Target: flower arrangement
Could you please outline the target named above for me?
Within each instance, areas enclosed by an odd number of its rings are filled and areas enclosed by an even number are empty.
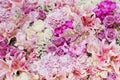
[[[0,80],[120,80],[120,0],[0,0]]]

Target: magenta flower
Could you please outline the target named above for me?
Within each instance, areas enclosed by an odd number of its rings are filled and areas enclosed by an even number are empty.
[[[99,5],[98,3],[98,6],[93,10],[98,18],[100,18],[101,21],[103,21],[103,20],[107,15],[111,15],[114,14],[114,10],[116,9],[116,2],[114,2],[107,0],[102,1]]]
[[[64,25],[67,27],[65,28],[71,28],[72,30],[73,26],[73,22],[71,21],[66,21]]]
[[[55,35],[59,35],[62,34],[64,30],[69,29],[67,28],[73,29],[73,22],[71,21],[66,21],[64,24],[59,27],[55,28],[54,31]]]
[[[60,27],[58,27],[54,29],[54,33],[57,37],[58,36],[63,33],[63,29]]]

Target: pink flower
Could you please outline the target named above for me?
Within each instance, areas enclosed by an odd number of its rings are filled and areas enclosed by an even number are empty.
[[[25,62],[26,64],[25,58],[23,53],[21,53],[17,56],[15,56],[13,57],[9,55],[6,56],[5,61],[4,60],[0,60],[0,64],[1,62],[0,67],[0,73],[1,73],[0,77],[5,76],[9,79],[12,80],[13,73],[15,73],[20,70],[24,71],[25,69],[26,71],[26,67]]]
[[[46,18],[46,14],[44,10],[39,10],[39,14],[38,18],[42,20],[44,20]]]
[[[102,30],[100,32],[99,31],[97,36],[100,40],[105,39],[105,32],[106,31]]]
[[[63,29],[60,27],[58,27],[54,29],[54,33],[57,37],[58,36],[63,33]]]
[[[80,45],[74,44],[69,47],[69,52],[67,53],[71,55],[69,56],[79,56],[85,53],[86,51],[86,43],[87,43],[85,39],[84,41],[83,41],[79,44]]]
[[[66,21],[65,24],[62,25],[67,27],[65,28],[69,28],[72,29],[73,27],[73,22],[71,21]]]
[[[117,80],[117,74],[114,72],[109,72],[107,76],[107,80]]]
[[[49,52],[55,52],[56,50],[56,46],[51,44],[52,45],[48,45],[47,50]]]
[[[64,32],[62,31],[65,31],[67,29],[73,29],[73,22],[71,21],[66,21],[64,24],[59,27],[55,28],[54,31],[55,35],[58,36]]]
[[[64,45],[64,44],[66,41],[64,37],[60,37],[60,38],[53,39],[53,41],[52,41],[54,45],[58,47]]]
[[[6,1],[2,0],[0,2],[0,8],[8,9],[12,8],[12,3],[8,0],[4,0]]]
[[[64,55],[65,52],[64,51],[62,48],[58,48],[55,53],[56,54],[59,56]]]
[[[101,21],[103,21],[103,20],[106,16],[114,14],[114,10],[116,9],[116,2],[113,2],[109,0],[103,0],[102,3],[101,1],[99,5],[98,3],[98,6],[93,10],[96,14],[97,17],[100,18]]]
[[[112,41],[112,40],[116,39],[116,33],[115,29],[111,28],[107,28],[106,30],[105,28],[105,36],[108,41]]]
[[[84,26],[89,26],[89,27],[93,25],[95,20],[94,16],[93,18],[94,14],[93,16],[91,15],[90,17],[86,16],[82,16],[81,19]]]
[[[23,10],[21,11],[25,14],[29,14],[30,12],[35,10],[36,8],[36,4],[32,4],[28,2],[25,1],[21,9]]]
[[[3,22],[9,20],[9,18],[10,18],[12,14],[11,9],[12,11],[13,4],[8,0],[0,0],[0,22]]]
[[[17,2],[21,2],[23,0],[12,0],[10,1]]]
[[[55,28],[59,27],[65,23],[65,21],[67,21],[69,19],[67,15],[66,17],[66,12],[61,9],[57,10],[55,12],[48,14],[45,20],[45,21],[50,27]]]
[[[1,41],[0,44],[0,58],[4,58],[7,53],[7,52],[9,45],[8,47],[7,41]]]
[[[109,15],[105,17],[103,21],[103,24],[107,27],[113,27],[113,25],[115,22],[114,16],[113,15]]]
[[[120,27],[120,13],[115,13],[114,16],[115,23],[119,25]]]

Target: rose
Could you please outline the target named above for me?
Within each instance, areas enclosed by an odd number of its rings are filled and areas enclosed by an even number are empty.
[[[115,29],[111,28],[106,28],[105,31],[105,36],[106,38],[109,42],[115,39],[116,37],[116,33]]]
[[[114,16],[110,15],[108,17],[107,15],[103,21],[103,24],[107,27],[113,27],[113,25],[115,21]]]
[[[104,30],[101,30],[97,35],[97,36],[100,40],[105,39],[105,35]]]

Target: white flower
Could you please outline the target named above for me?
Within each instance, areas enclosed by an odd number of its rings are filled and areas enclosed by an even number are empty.
[[[44,30],[45,26],[44,22],[41,20],[37,20],[39,21],[35,21],[32,27],[33,30],[37,32],[41,32],[40,31]]]
[[[50,38],[51,40],[52,35],[52,31],[51,30],[47,28],[47,29],[44,30],[44,32],[39,32],[38,35],[38,44],[45,42],[47,42]]]
[[[23,72],[18,76],[14,75],[13,74],[13,79],[11,80],[31,80],[29,73]],[[7,77],[5,80],[9,80]]]

